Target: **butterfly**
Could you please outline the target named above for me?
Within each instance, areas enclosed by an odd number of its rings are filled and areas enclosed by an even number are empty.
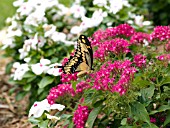
[[[77,46],[76,50],[74,54],[74,56],[70,56],[69,60],[62,66],[57,66],[60,68],[62,68],[63,72],[63,73],[68,74],[70,74],[78,72],[77,76],[80,77],[87,73],[91,72],[93,69],[92,70],[93,60],[93,52],[90,41],[88,39],[85,35],[80,35],[78,40],[77,41]]]

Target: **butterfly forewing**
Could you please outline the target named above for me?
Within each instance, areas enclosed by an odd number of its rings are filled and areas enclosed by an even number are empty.
[[[77,42],[77,46],[74,56],[70,56],[69,60],[68,61],[63,67],[63,69],[62,67],[64,73],[69,74],[76,72],[87,72],[88,70],[92,70],[93,58],[93,53],[92,49],[91,44],[87,37],[83,35],[80,35],[80,36]]]

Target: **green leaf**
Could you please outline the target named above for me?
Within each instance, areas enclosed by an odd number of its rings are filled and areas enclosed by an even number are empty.
[[[34,77],[36,75],[34,74],[33,73],[28,71],[29,72],[26,72],[23,76],[23,78],[27,78]]]
[[[170,77],[168,76],[164,77],[165,78],[161,81],[161,85],[162,85],[170,83]]]
[[[120,128],[136,128],[133,126],[119,126],[121,127],[117,127]]]
[[[18,101],[24,98],[24,96],[28,93],[26,92],[19,92],[18,94],[17,92],[16,99]]]
[[[27,120],[34,124],[37,124],[41,121],[37,119],[32,116],[33,117],[31,117]]]
[[[127,121],[127,118],[123,118],[121,121],[121,125],[126,125]]]
[[[43,88],[50,84],[54,81],[54,77],[46,76],[44,77],[43,78],[38,85],[40,87],[38,88]]]
[[[141,93],[141,97],[139,97],[140,102],[143,104],[145,104],[145,106],[148,106],[151,101],[151,99],[154,93],[155,88],[154,85],[152,85],[148,88],[145,88],[140,91]]]
[[[75,92],[76,90],[76,86],[77,82],[75,81],[70,82],[72,83],[72,87],[74,90]]]
[[[87,121],[86,124],[88,128],[92,128],[95,120],[98,114],[101,110],[103,108],[102,104],[101,106],[94,108],[90,113]]]
[[[148,123],[149,124],[150,123],[150,119],[147,111],[143,104],[142,104],[138,102],[134,102],[130,105],[131,107],[131,113],[137,117],[139,121],[140,120],[141,120]]]
[[[23,88],[24,91],[29,91],[31,88],[31,84],[25,84]]]
[[[161,106],[156,110],[150,112],[151,115],[156,113],[161,112],[168,110],[170,110],[170,106],[168,105],[163,105]]]
[[[164,126],[165,126],[170,123],[170,110],[167,114],[166,119],[164,122]]]
[[[48,124],[49,120],[44,120],[46,121],[39,122],[38,125],[40,128],[48,128]]]
[[[5,73],[7,74],[10,74],[12,66],[13,66],[13,62],[9,63],[6,65]]]

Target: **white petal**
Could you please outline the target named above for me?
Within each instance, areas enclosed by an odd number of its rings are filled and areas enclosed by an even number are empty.
[[[56,120],[60,120],[60,117],[52,116],[49,114],[45,113],[48,119]]]
[[[20,63],[19,62],[15,62],[13,65],[14,68],[18,68],[20,65]]]
[[[50,64],[52,62],[50,60],[46,59],[41,59],[40,62],[41,64],[46,65]]]
[[[61,111],[66,107],[64,105],[58,104],[54,104],[50,106],[50,109],[59,109],[57,110]]]

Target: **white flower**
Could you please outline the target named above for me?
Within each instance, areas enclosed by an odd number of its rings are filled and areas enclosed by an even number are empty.
[[[71,13],[73,14],[74,18],[79,18],[85,15],[86,11],[84,7],[77,4],[74,4],[70,9]]]
[[[44,24],[43,27],[45,32],[44,36],[46,37],[50,37],[56,30],[56,26],[52,25],[54,24],[48,25],[49,24]]]
[[[103,20],[104,17],[107,17],[107,12],[103,12],[100,8],[99,10],[97,10],[93,13],[92,18],[93,26],[96,26],[100,25],[100,24]]]
[[[107,1],[105,0],[93,0],[93,5],[96,5],[100,7],[105,7],[107,5]]]
[[[56,42],[58,41],[62,41],[62,42],[66,40],[66,34],[61,32],[57,32],[57,31],[53,33],[51,37],[52,40]]]
[[[15,81],[16,80],[22,80],[24,74],[29,70],[28,65],[29,64],[24,63],[26,64],[20,64],[19,62],[15,62],[13,65],[13,66],[15,69],[14,75],[13,73],[12,76]]]
[[[17,0],[13,2],[13,6],[16,7],[21,6],[24,2],[24,0]]]
[[[93,14],[91,18],[85,17],[86,16],[82,17],[82,22],[80,26],[82,29],[82,31],[84,31],[88,29],[89,28],[95,27],[99,25],[100,25],[100,24],[103,20],[103,18],[107,16],[107,12],[103,12],[100,8],[99,10],[96,10]]]
[[[45,9],[41,6],[37,7],[37,8],[33,13],[29,14],[24,23],[26,25],[32,25],[37,27],[38,25],[39,24],[47,21],[46,17],[45,16]]]
[[[142,14],[142,16],[138,15],[136,16],[135,17],[135,21],[134,19],[135,24],[141,27],[143,26],[143,20],[144,18]]]
[[[51,105],[49,104],[47,99],[42,100],[44,101],[39,102],[35,102],[32,106],[29,112],[29,116],[28,114],[29,117],[33,115],[33,117],[38,118],[42,115],[44,111],[48,111],[48,112],[52,109],[59,109],[57,110],[61,111],[66,107],[63,105],[59,104],[55,104]]]
[[[34,36],[34,37],[31,38],[24,41],[23,49],[25,49],[25,51],[29,52],[31,48],[35,50],[37,50],[37,48],[43,47],[45,43],[46,40],[41,36],[40,35],[39,37],[37,32]]]
[[[20,54],[20,59],[26,58],[25,57],[28,55],[28,51],[26,49],[22,48],[18,50]]]
[[[106,7],[108,10],[114,14],[115,14],[120,11],[123,7],[124,6],[125,6],[129,7],[130,5],[128,2],[128,0],[109,0],[110,6],[111,7]]]
[[[49,66],[50,67],[47,72],[48,74],[52,75],[57,76],[61,75],[60,68],[55,68],[55,66],[62,66],[62,64],[56,63]]]
[[[17,12],[20,13],[21,17],[22,16],[26,15],[27,16],[32,12],[34,8],[33,5],[32,5],[28,2],[24,2],[23,4],[22,2],[20,6],[17,10]],[[13,3],[16,4],[20,4],[18,3]]]
[[[70,31],[70,33],[74,34],[78,34],[82,32],[82,28],[79,26],[73,26]]]
[[[143,24],[144,26],[148,26],[152,24],[151,23],[150,21],[144,21]]]
[[[69,8],[68,8],[62,4],[58,4],[57,7],[60,9],[57,11],[57,15],[61,16],[65,15],[69,13]]]
[[[24,61],[27,63],[32,59],[29,57],[26,58],[24,58]]]
[[[47,65],[51,63],[50,60],[46,59],[42,59],[41,58],[40,63],[34,64],[31,65],[31,68],[33,72],[37,75],[39,75],[43,73],[44,72],[45,73],[49,68]]]

